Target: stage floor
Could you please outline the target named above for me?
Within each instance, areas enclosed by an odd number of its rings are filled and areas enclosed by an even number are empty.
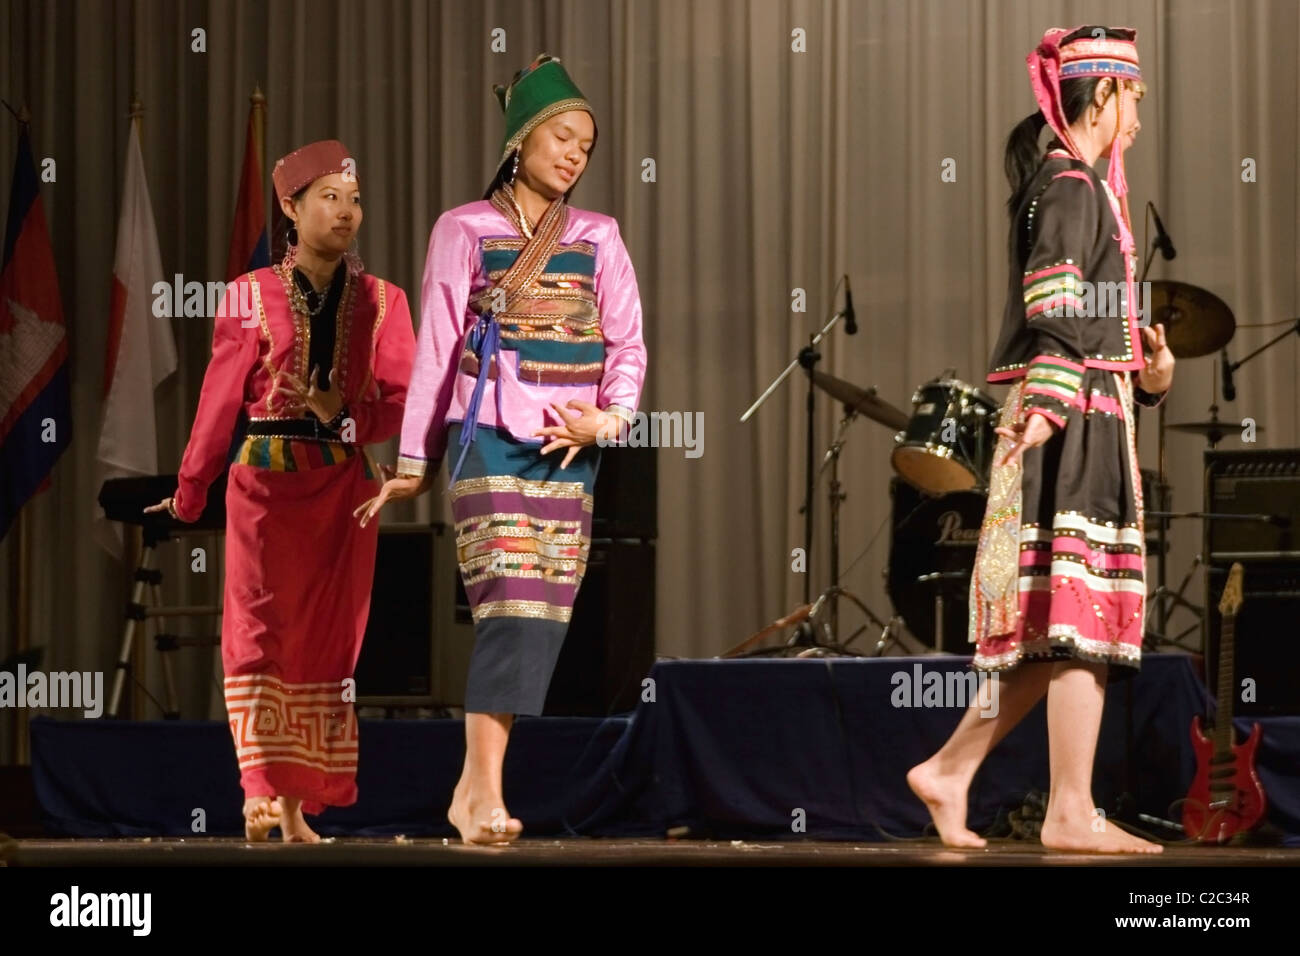
[[[920,839],[895,845],[863,844],[829,841],[749,841],[578,839],[523,839],[506,847],[471,847],[441,839],[339,838],[318,845],[248,844],[234,838],[100,839],[29,840],[8,844],[2,862],[11,867],[83,867],[290,866],[294,867],[365,866],[516,867],[539,866],[656,866],[689,867],[706,866],[1005,867],[1115,866],[1149,868],[1176,867],[1300,867],[1300,848],[1168,846],[1158,855],[1093,855],[1047,851],[1039,845],[1017,840],[990,840],[987,849],[950,851],[934,840]]]

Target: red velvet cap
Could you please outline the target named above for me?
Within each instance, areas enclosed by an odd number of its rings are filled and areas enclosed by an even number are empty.
[[[272,172],[274,187],[279,198],[291,197],[304,187],[322,176],[346,171],[345,161],[351,159],[351,154],[342,143],[336,140],[323,140],[304,146],[277,160]],[[351,167],[355,172],[355,162]]]

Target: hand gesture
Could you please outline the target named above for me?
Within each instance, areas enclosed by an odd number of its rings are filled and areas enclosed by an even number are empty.
[[[1018,422],[1010,428],[1002,426],[995,428],[996,433],[1010,439],[1013,443],[1011,448],[999,464],[1006,465],[1016,463],[1026,449],[1041,445],[1051,437],[1053,430],[1051,422],[1042,413],[1032,412],[1025,421]]]
[[[582,448],[595,444],[601,438],[611,442],[617,439],[619,428],[619,417],[603,411],[592,404],[574,399],[567,403],[567,408],[580,412],[580,414],[568,414],[558,405],[551,403],[549,407],[563,424],[556,426],[548,426],[535,431],[533,435],[552,439],[540,450],[543,455],[560,448],[568,448],[560,468],[564,470]]]
[[[317,388],[319,376],[319,366],[314,366],[311,372],[309,387],[291,373],[283,373],[282,378],[290,383],[287,387],[283,385],[278,386],[274,391],[288,397],[285,409],[298,415],[309,409],[321,422],[329,422],[336,416],[344,403],[335,384],[336,368],[331,368],[328,379],[328,391]]]
[[[433,474],[428,472],[424,478],[412,476],[395,476],[395,470],[387,465],[379,464],[383,484],[379,495],[371,498],[354,510],[353,517],[360,517],[360,526],[364,527],[374,518],[388,501],[416,497],[433,485]]]
[[[163,499],[159,503],[152,506],[148,506],[143,509],[143,513],[154,513],[166,511],[174,520],[185,521],[177,513],[174,508],[174,497],[168,497]]]
[[[1168,390],[1171,385],[1175,362],[1175,357],[1167,345],[1165,329],[1163,323],[1141,328],[1142,336],[1147,351],[1145,367],[1137,374],[1138,385],[1145,391],[1154,395],[1158,395]]]

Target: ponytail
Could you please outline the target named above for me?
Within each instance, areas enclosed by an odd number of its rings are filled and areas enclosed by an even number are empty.
[[[1004,160],[1004,170],[1012,189],[1008,204],[1009,214],[1014,217],[1023,198],[1023,194],[1038,167],[1040,159],[1038,144],[1039,135],[1046,124],[1045,118],[1040,111],[1036,111],[1017,123],[1007,139]]]

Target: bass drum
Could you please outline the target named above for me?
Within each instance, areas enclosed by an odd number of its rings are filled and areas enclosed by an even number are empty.
[[[945,653],[970,654],[968,639],[969,589],[979,535],[987,504],[986,495],[976,492],[956,492],[935,498],[924,494],[896,477],[891,481],[892,527],[887,589],[892,605],[912,635],[921,642]],[[936,628],[936,606],[942,606],[942,620]]]

